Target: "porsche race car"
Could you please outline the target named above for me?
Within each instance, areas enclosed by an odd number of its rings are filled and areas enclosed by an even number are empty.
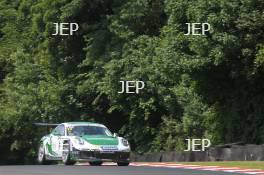
[[[120,166],[128,166],[130,161],[130,146],[127,140],[123,138],[111,133],[107,127],[101,124],[96,123],[84,122],[69,122],[60,124],[49,134],[41,138],[38,153],[38,162],[42,164],[46,164],[50,163],[54,161],[62,161],[66,165],[72,165],[78,162],[84,161],[89,163],[93,166],[98,166],[105,162],[116,162]]]

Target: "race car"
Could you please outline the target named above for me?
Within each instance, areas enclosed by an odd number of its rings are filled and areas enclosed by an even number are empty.
[[[62,161],[66,165],[73,165],[77,162],[83,162],[81,161],[89,162],[90,165],[95,166],[100,166],[104,162],[115,162],[119,166],[128,166],[130,161],[130,146],[128,141],[122,137],[118,137],[117,134],[112,134],[107,127],[101,124],[89,122],[68,122],[60,124],[49,134],[41,138],[39,146],[38,155],[38,162],[41,164],[47,164],[58,161]]]

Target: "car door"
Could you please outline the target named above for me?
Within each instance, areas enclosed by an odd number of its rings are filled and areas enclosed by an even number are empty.
[[[63,145],[63,141],[64,141],[66,136],[65,135],[65,127],[63,124],[58,128],[60,135],[57,140],[57,153],[60,158],[62,155]]]
[[[60,156],[61,152],[60,150],[61,142],[62,139],[60,138],[63,137],[65,134],[64,129],[64,125],[62,124],[58,126],[53,130],[53,132],[51,134],[50,140],[52,151],[55,157],[56,155],[56,157]]]

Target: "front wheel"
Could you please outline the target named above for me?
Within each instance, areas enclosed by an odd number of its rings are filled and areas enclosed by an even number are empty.
[[[128,166],[129,164],[129,162],[117,162],[117,165],[120,166]]]
[[[62,156],[62,162],[66,165],[73,165],[77,162],[72,160],[71,161],[70,152],[71,151],[63,151]]]
[[[88,163],[92,166],[101,166],[103,162],[99,161],[95,161],[97,162],[90,162]]]

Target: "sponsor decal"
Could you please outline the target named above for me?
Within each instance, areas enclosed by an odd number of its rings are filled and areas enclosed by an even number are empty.
[[[51,144],[46,143],[46,146],[49,154],[53,156],[57,155],[56,154],[52,149],[52,148]]]
[[[111,145],[103,145],[105,146],[101,146],[102,151],[105,152],[113,152],[118,150],[117,146]]]

